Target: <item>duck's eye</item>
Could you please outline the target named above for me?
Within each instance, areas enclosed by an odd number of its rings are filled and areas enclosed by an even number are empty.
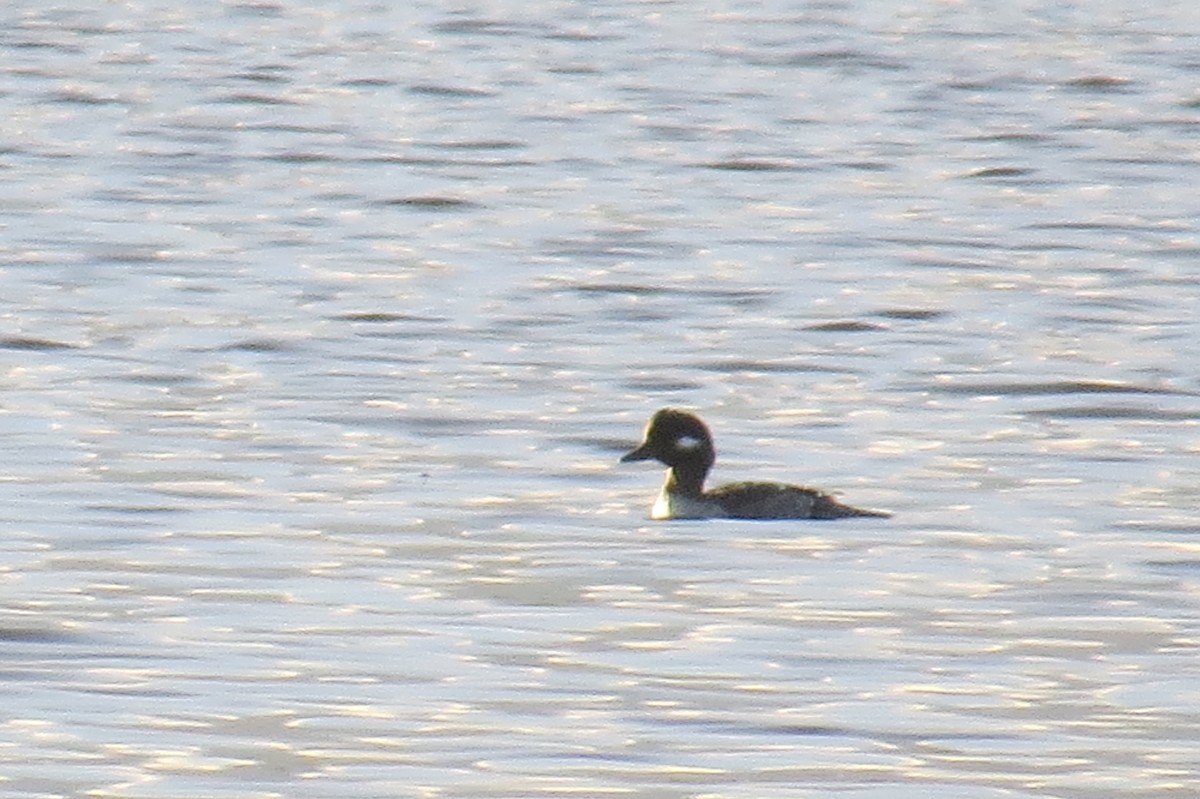
[[[701,447],[703,443],[701,439],[688,435],[684,435],[675,439],[674,445],[675,449],[685,451],[693,451]]]

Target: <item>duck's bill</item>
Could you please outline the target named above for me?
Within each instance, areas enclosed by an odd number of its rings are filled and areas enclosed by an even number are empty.
[[[643,445],[622,456],[619,462],[628,462],[654,459],[655,456],[650,452],[647,445]]]

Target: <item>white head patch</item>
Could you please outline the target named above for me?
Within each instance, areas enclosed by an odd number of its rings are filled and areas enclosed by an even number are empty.
[[[674,440],[674,446],[677,450],[688,451],[693,451],[700,448],[703,444],[702,440],[694,436],[686,435],[682,435]]]

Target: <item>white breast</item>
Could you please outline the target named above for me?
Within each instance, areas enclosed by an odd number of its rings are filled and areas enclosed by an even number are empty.
[[[724,515],[720,505],[712,501],[691,498],[669,493],[664,489],[657,497],[651,512],[651,518],[655,520],[678,519],[696,519],[720,517]]]

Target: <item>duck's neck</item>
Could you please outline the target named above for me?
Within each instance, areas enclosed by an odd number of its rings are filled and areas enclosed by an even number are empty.
[[[703,493],[703,485],[709,466],[705,464],[678,464],[671,467],[665,488],[668,493],[691,497],[700,497]]]

